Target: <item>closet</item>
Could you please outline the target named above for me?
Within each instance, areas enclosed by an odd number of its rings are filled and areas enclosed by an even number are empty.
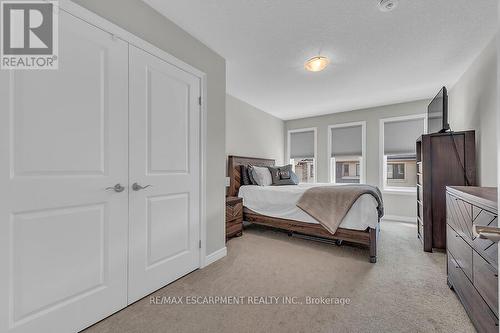
[[[200,261],[200,102],[201,77],[129,43],[60,9],[59,16],[59,70],[0,71],[0,332],[69,332],[81,330],[199,267]]]

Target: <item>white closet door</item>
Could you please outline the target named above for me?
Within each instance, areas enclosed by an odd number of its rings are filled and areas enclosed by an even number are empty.
[[[194,270],[199,266],[200,178],[200,107],[198,101],[200,94],[200,79],[140,49],[130,46],[129,66],[130,132],[130,182],[147,188],[130,191],[129,212],[130,216],[129,245],[129,304],[134,301]]]
[[[128,128],[127,100],[128,44],[119,40],[112,40],[110,35],[62,11],[60,15],[60,70],[0,72],[0,332],[70,332],[80,330],[127,305],[127,282]],[[104,189],[119,183],[126,188],[122,193]]]

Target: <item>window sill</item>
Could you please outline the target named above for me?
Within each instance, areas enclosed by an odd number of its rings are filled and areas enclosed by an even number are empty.
[[[382,190],[383,194],[402,195],[414,196],[417,192],[416,188],[395,188],[387,187]]]

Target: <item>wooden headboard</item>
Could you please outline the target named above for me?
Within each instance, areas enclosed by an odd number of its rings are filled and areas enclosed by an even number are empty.
[[[275,160],[271,159],[267,159],[250,157],[246,157],[234,156],[230,155],[228,158],[228,175],[230,179],[230,185],[228,191],[228,196],[237,196],[241,183],[241,179],[240,166],[243,165],[268,166],[275,166]]]

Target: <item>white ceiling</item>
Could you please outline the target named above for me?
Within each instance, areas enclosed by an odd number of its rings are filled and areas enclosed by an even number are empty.
[[[452,86],[493,36],[497,28],[497,0],[401,0],[398,8],[388,13],[379,12],[375,0],[143,0],[224,57],[227,62],[227,92],[232,95],[282,119],[291,119],[320,114],[330,113],[432,97],[442,85]],[[303,68],[304,61],[320,52],[333,61],[325,71],[318,73],[306,72]]]

